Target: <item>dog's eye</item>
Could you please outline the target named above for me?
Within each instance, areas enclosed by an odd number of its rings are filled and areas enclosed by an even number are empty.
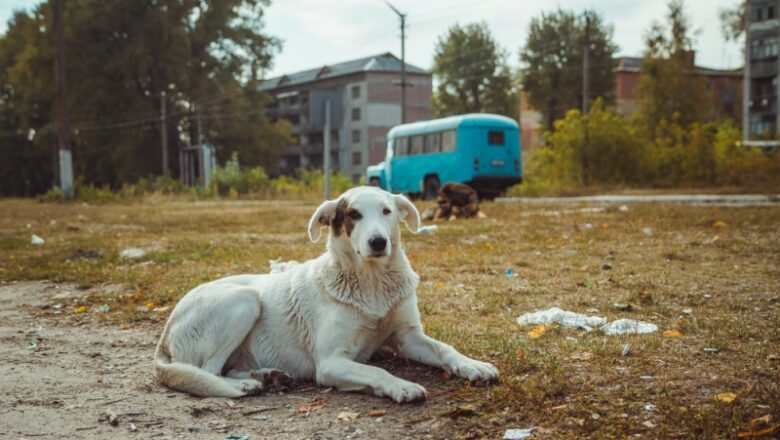
[[[391,214],[391,210],[388,208],[384,208],[383,210],[383,214],[385,215],[389,215]]]
[[[352,210],[348,212],[348,216],[353,220],[359,220],[363,217],[362,216],[359,211],[355,210]]]

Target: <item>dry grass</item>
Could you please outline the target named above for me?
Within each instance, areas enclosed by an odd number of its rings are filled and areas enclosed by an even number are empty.
[[[506,427],[542,427],[540,438],[623,438],[636,435],[652,438],[733,438],[749,428],[749,420],[768,414],[780,420],[780,207],[728,208],[647,205],[633,206],[627,214],[610,207],[600,212],[580,211],[580,207],[529,207],[484,204],[487,220],[442,223],[437,235],[404,237],[413,266],[421,276],[420,307],[428,332],[474,357],[494,362],[502,372],[502,384],[487,388],[446,381],[431,391],[458,405],[474,405],[477,414],[440,425],[452,437],[496,438]],[[82,303],[66,303],[58,310],[63,320],[86,321],[164,320],[165,312],[137,312],[138,305],[170,306],[191,287],[219,276],[243,272],[267,272],[269,258],[306,260],[322,252],[322,244],[309,244],[304,228],[314,205],[252,203],[207,205],[183,203],[117,205],[43,204],[27,201],[0,201],[0,280],[48,279],[90,285],[120,286],[119,294],[108,289]],[[553,306],[613,318],[626,317],[654,322],[662,330],[680,330],[683,338],[665,338],[659,335],[621,337],[554,328],[534,340],[514,321],[519,314]],[[151,249],[146,263],[123,261],[117,253],[128,246]],[[716,401],[715,394],[726,391],[738,394],[733,403]],[[29,244],[32,232],[43,237],[47,243],[40,247]],[[98,251],[99,258],[77,258],[80,251]],[[112,311],[104,315],[93,309],[104,302]],[[613,303],[631,304],[632,310],[617,310]],[[424,417],[408,423],[422,423],[433,415],[422,410]],[[630,355],[621,355],[622,344],[630,344]],[[85,305],[87,312],[77,313],[78,306]],[[601,268],[608,261],[612,270]],[[650,236],[642,228],[653,228]]]

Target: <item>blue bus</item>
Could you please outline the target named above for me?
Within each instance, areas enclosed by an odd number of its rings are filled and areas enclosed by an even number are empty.
[[[378,186],[389,191],[423,195],[427,199],[435,199],[441,184],[449,182],[464,183],[474,188],[484,198],[491,198],[501,194],[510,186],[522,182],[522,162],[518,122],[504,116],[489,114],[467,114],[428,121],[399,125],[389,131],[385,161],[367,168],[367,180],[371,185]]]

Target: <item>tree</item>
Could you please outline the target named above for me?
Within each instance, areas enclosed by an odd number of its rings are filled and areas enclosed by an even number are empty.
[[[520,50],[520,59],[522,66],[520,74],[522,87],[527,93],[531,106],[542,111],[547,130],[552,130],[554,121],[563,117],[569,109],[582,108],[583,84],[583,63],[584,47],[588,45],[589,101],[601,98],[608,103],[613,102],[615,83],[614,70],[617,64],[614,58],[617,47],[612,41],[612,30],[595,11],[586,11],[579,15],[560,9],[552,13],[544,13],[539,17],[532,19],[526,45]]]
[[[645,37],[647,47],[637,89],[637,117],[643,124],[651,137],[656,137],[656,129],[662,121],[673,122],[684,127],[694,122],[704,121],[710,116],[713,106],[713,98],[708,91],[706,80],[703,76],[695,74],[694,56],[690,25],[684,11],[684,4],[682,0],[671,0],[668,5],[667,25],[654,21]]]
[[[745,30],[745,15],[747,7],[746,1],[739,1],[737,4],[730,8],[719,8],[719,15],[723,34],[726,41],[739,41],[743,35]]]
[[[65,38],[75,173],[87,183],[118,185],[136,181],[139,177],[169,171],[176,175],[179,148],[198,141],[196,135],[199,118],[205,141],[216,146],[219,160],[224,161],[236,150],[245,165],[275,166],[279,152],[290,143],[290,125],[272,123],[265,117],[265,106],[270,98],[259,90],[260,81],[280,43],[262,32],[262,17],[269,0],[68,0],[64,14]],[[21,194],[45,191],[54,183],[53,142],[53,66],[51,46],[51,12],[44,2],[28,13],[16,13],[0,41],[0,159],[2,180],[1,194]],[[161,169],[160,99],[165,99],[168,113],[166,125],[171,170]],[[18,176],[10,181],[6,175]]]
[[[486,112],[500,114],[515,118],[517,114],[517,97],[514,79],[506,60],[506,53],[493,38],[485,22],[464,26],[456,25],[450,28],[445,35],[439,37],[435,52],[432,73],[437,79],[438,85],[431,100],[435,114],[440,117],[449,115]]]

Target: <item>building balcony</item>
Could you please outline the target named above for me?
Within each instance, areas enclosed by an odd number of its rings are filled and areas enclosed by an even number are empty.
[[[773,113],[777,112],[777,95],[764,95],[762,96],[755,96],[751,98],[750,103],[750,107],[749,111],[753,114],[762,113]]]
[[[750,77],[755,78],[770,77],[778,75],[778,68],[777,57],[772,58],[757,60],[751,60],[750,69]]]

